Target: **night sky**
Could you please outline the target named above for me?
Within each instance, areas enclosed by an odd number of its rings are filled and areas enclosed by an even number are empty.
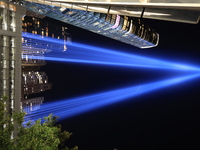
[[[116,148],[119,150],[150,149],[148,150],[162,149],[181,149],[187,147],[190,149],[199,149],[200,125],[199,117],[200,111],[200,85],[199,87],[200,78],[196,78],[188,81],[138,96],[119,103],[88,112],[59,122],[65,130],[72,132],[73,134],[66,144],[70,147],[77,145],[80,150],[112,150]],[[192,72],[185,72],[169,70],[155,69],[134,68],[118,67],[77,63],[70,63],[52,62],[48,61],[46,66],[42,67],[49,77],[49,81],[53,84],[52,90],[47,91],[41,94],[45,96],[45,102],[54,102],[57,100],[64,99],[91,94],[129,86],[138,85],[188,74]],[[72,42],[76,42],[105,48],[128,53],[174,62],[188,64],[194,66],[200,66],[200,50],[199,46],[200,40],[200,25],[188,24],[145,19],[144,21],[157,31],[160,36],[160,42],[157,47],[149,49],[140,49],[93,33],[67,24],[68,31],[72,36]]]

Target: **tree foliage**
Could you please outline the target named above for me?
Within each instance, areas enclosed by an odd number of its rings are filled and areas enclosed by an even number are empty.
[[[57,117],[56,117],[52,114],[51,114],[47,117],[42,118],[44,119],[39,119],[33,123],[29,122],[24,126],[22,124],[24,119],[25,113],[23,112],[12,112],[12,114],[8,113],[5,108],[5,102],[7,98],[7,97],[4,96],[2,101],[0,101],[0,150],[54,150],[78,150],[77,146],[73,148],[69,149],[70,148],[65,147],[64,142],[68,139],[69,139],[72,134],[72,133],[66,131],[62,131],[61,129],[61,125],[56,125]],[[12,137],[13,133],[15,135],[13,139]]]

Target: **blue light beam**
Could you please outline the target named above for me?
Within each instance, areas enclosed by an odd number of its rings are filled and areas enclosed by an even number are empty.
[[[61,52],[60,46],[61,47],[63,47],[64,42],[61,40],[57,39],[29,33],[23,31],[22,35],[25,39],[26,38],[32,39],[30,43],[24,43],[25,46],[29,45],[32,49],[31,42],[34,47],[41,48],[46,49],[44,48],[52,49],[52,52],[45,54],[45,60],[56,61],[68,62],[79,63],[95,64],[104,65],[111,65],[129,67],[155,68],[160,69],[170,69],[174,70],[191,71],[200,71],[200,68],[186,65],[185,64],[181,64],[164,61],[161,60],[144,57],[131,54],[120,52],[115,51],[87,45],[76,43],[73,42],[73,45],[68,46],[69,50],[66,52]],[[35,57],[35,59],[41,59],[41,57]],[[42,40],[42,44],[37,44],[41,43]]]
[[[46,116],[51,113],[52,113],[57,116],[60,116],[60,120],[66,119],[83,113],[103,107],[109,105],[129,99],[150,92],[169,86],[183,82],[200,76],[200,74],[197,74],[193,75],[188,75],[186,76],[169,79],[157,82],[145,84],[137,86],[133,86],[125,88],[119,89],[114,90],[106,92],[94,94],[88,96],[78,97],[79,98],[66,99],[50,103],[43,104],[40,109],[35,112],[31,114],[27,116],[29,117],[33,116],[34,120],[35,120],[44,116]]]

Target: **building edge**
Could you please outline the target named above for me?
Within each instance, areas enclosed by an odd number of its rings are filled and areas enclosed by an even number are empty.
[[[21,111],[21,61],[22,43],[21,39],[22,37],[21,33],[22,27],[22,18],[26,13],[26,8],[23,6],[21,6],[5,0],[0,0],[1,18],[2,19],[0,23],[1,23],[0,34],[3,40],[2,41],[1,51],[2,53],[2,62],[1,60],[2,65],[1,70],[2,68],[2,82],[1,87],[2,91],[0,94],[1,97],[5,95],[9,98],[9,101],[6,103],[7,109],[13,110],[17,112],[17,111]],[[14,14],[12,19],[10,19],[11,14]],[[8,46],[7,48],[6,46],[6,42]],[[5,79],[3,78],[5,75]]]

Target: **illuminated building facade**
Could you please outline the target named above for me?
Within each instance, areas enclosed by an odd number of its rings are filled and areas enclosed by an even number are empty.
[[[28,115],[26,115],[24,119],[24,123],[33,119],[31,115],[30,117],[31,112],[36,111],[39,109],[40,109],[40,108],[44,101],[44,97],[35,97],[37,98],[32,98],[22,101],[22,106],[24,110]],[[37,116],[33,116],[36,118],[37,118]]]
[[[28,66],[41,66],[46,65],[46,61],[44,59],[44,53],[48,51],[44,49],[42,49],[31,47],[26,46],[22,45],[22,65],[23,67]],[[39,57],[41,59],[35,59],[35,57]]]
[[[39,93],[43,91],[51,89],[51,85],[52,84],[48,83],[48,77],[45,72],[31,71],[23,71],[22,76],[23,76],[23,80],[22,81],[24,82],[22,82],[24,90],[24,94],[27,95],[37,93]]]
[[[21,20],[23,16],[26,12],[25,13],[26,8],[19,5],[15,5],[15,4],[4,0],[0,0],[0,98],[1,100],[2,96],[7,96],[8,100],[6,104],[7,108],[11,110],[20,111],[21,107],[21,102],[20,104],[21,98],[21,52],[22,48],[21,47],[22,42],[21,41],[21,32],[22,22]]]
[[[25,16],[23,20],[23,24],[22,29],[23,32],[27,32],[44,36],[48,36],[54,38],[60,39],[64,39],[64,32],[66,32],[67,27],[66,27],[59,25],[56,24],[45,20],[43,19],[38,18],[29,16]]]
[[[52,52],[55,47],[52,46],[51,42],[47,43],[45,43],[39,39],[35,39],[30,37],[24,36],[22,36],[22,85],[23,93],[25,97],[30,94],[39,93],[43,91],[51,89],[51,85],[52,84],[48,83],[48,78],[45,72],[43,72],[39,71],[40,67],[41,66],[46,65],[46,61],[44,59],[45,52],[46,53]],[[67,38],[68,38],[70,34],[66,32],[67,28],[66,26],[63,26],[56,23],[52,22],[52,20],[44,19],[45,17],[46,16],[42,15],[29,11],[27,11],[25,17],[21,20],[23,20],[22,29],[23,34],[41,35],[41,37],[50,37],[58,39],[63,39],[63,45],[56,47],[56,50],[60,49],[60,51],[66,51],[67,49]],[[39,57],[41,59],[36,59],[36,57],[38,58]]]
[[[37,71],[41,68],[40,67],[39,65],[38,67],[36,62],[34,67],[32,63],[31,62],[30,66],[22,66],[22,107],[24,111],[26,111],[27,114],[25,118],[25,121],[27,121],[32,118],[28,115],[33,111],[40,109],[40,105],[43,103],[44,99],[44,97],[40,97],[28,98],[30,94],[34,94],[46,91],[46,90],[50,90],[52,86],[52,84],[48,82],[48,77],[45,72],[41,71]]]
[[[40,107],[44,100],[44,97],[36,97],[38,98],[33,98],[26,100],[22,102],[22,106],[27,113],[31,113],[29,112],[34,111],[40,109]]]
[[[45,54],[53,50],[54,48],[51,44],[50,42],[45,44],[40,40],[36,40],[32,38],[22,36],[22,71],[23,69],[22,76],[22,84],[24,93],[22,93],[26,96],[30,94],[39,93],[43,91],[51,89],[51,85],[52,84],[48,83],[48,78],[45,72],[43,72],[39,71],[39,67],[45,65],[46,65],[46,63],[44,59],[43,60]],[[67,31],[66,33],[67,28],[66,26],[62,26],[46,19],[45,21],[45,16],[30,11],[26,11],[26,15],[23,19],[22,30],[24,34],[32,33],[34,35],[40,35],[46,37],[50,37],[58,39],[63,39],[64,47],[62,44],[62,47],[56,47],[62,51],[66,51],[67,49]],[[35,57],[39,57],[41,59],[36,59]]]
[[[43,15],[30,11],[26,11],[26,15],[23,19],[22,30],[22,83],[22,108],[29,114],[25,117],[25,121],[31,119],[31,112],[39,109],[44,100],[44,97],[33,97],[37,94],[51,89],[52,84],[48,82],[48,77],[46,73],[42,71],[40,71],[40,67],[46,65],[46,61],[44,59],[45,54],[50,52],[55,49],[61,51],[67,51],[67,46],[71,41],[71,35],[66,31],[67,27],[59,24],[55,22],[55,20],[47,18]],[[44,42],[39,39],[35,39],[27,36],[30,34],[34,36],[39,35],[43,38],[49,37],[63,40],[63,44],[57,44],[56,47],[50,42]]]
[[[103,35],[116,40],[141,48],[147,48],[154,47],[158,45],[159,37],[158,33],[157,33],[152,29],[146,25],[140,20],[142,19],[131,17],[118,15],[116,14],[112,14],[106,13],[108,14],[98,12],[86,11],[73,9],[57,7],[58,6],[52,6],[25,1],[24,4],[26,8],[32,11],[37,12],[41,14],[67,23],[93,32],[99,34]]]
[[[70,44],[71,42],[71,36],[67,31],[68,28],[65,26],[57,24],[52,21],[47,20],[44,15],[40,15],[31,11],[27,11],[27,15],[29,15],[30,16],[25,16],[23,20],[22,31],[23,33],[27,33],[26,32],[34,34],[43,36],[50,37],[63,40],[63,46],[58,48],[61,50],[59,51],[66,51],[67,49],[67,44]],[[42,51],[45,53],[53,50],[52,46],[50,43],[45,45],[38,40],[34,40],[34,42],[32,38],[23,37],[22,42],[23,40],[23,47],[27,49],[31,46],[31,49],[39,47],[37,46],[39,45],[43,45],[43,47],[46,47]],[[41,17],[39,18],[36,17]],[[26,46],[28,47],[25,47]]]
[[[46,90],[50,90],[52,86],[52,84],[48,82],[48,77],[45,72],[41,71],[39,71],[40,69],[39,63],[35,62],[35,66],[31,61],[30,66],[26,62],[26,67],[25,65],[24,67],[22,63],[22,108],[26,111],[27,114],[31,113],[31,111],[34,111],[40,108],[40,106],[43,102],[44,101],[44,97],[40,97],[28,98],[30,94],[34,94],[46,91]]]
[[[50,22],[48,19],[45,19],[45,16],[31,11],[26,11],[26,16],[23,18],[22,31],[25,34],[31,33],[34,35],[40,35],[43,37],[50,37],[63,40],[63,44],[61,47],[58,43],[58,45],[55,49],[62,51],[66,51],[67,49],[67,45],[71,39],[70,37],[71,35],[66,31],[68,27],[53,23],[52,19]],[[49,52],[54,50],[55,47],[52,46],[51,42],[47,43],[42,42],[41,40],[37,40],[35,39],[22,36],[22,67],[32,66],[33,67],[46,65],[44,58],[45,53],[49,53]],[[41,87],[42,89],[46,89],[46,87]],[[34,58],[38,57],[41,59],[36,59]]]

